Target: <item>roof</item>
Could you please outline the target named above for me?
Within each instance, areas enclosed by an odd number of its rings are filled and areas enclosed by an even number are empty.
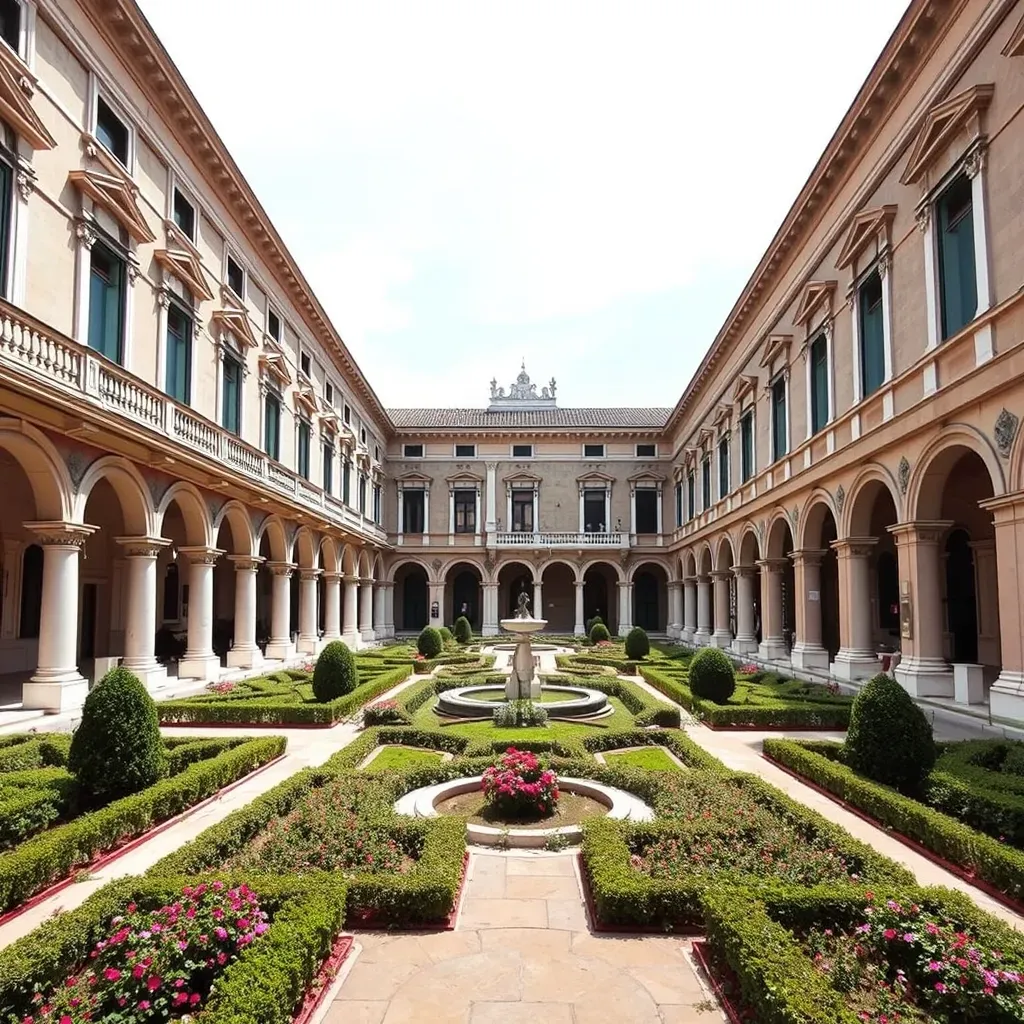
[[[636,407],[609,408],[558,408],[527,410],[501,410],[491,411],[481,408],[445,408],[391,409],[387,411],[396,429],[481,429],[540,428],[662,429],[673,410],[666,408]]]

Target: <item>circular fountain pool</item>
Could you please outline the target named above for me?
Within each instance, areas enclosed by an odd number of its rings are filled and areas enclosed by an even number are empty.
[[[562,685],[542,685],[540,703],[551,718],[596,718],[611,714],[614,710],[608,701],[607,695],[598,690]],[[468,719],[490,719],[497,704],[505,699],[504,686],[487,685],[460,687],[445,691],[439,694],[435,709],[436,713],[446,717]]]

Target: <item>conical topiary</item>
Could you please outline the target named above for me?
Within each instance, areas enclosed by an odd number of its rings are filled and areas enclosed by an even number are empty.
[[[435,658],[442,652],[443,644],[440,632],[437,628],[430,626],[425,626],[417,638],[417,650],[424,658],[431,659]]]
[[[140,680],[126,668],[118,667],[108,672],[85,698],[81,722],[73,736],[68,757],[68,768],[77,778],[83,803],[89,806],[103,805],[151,786],[166,773],[166,754],[160,734],[156,706]]]
[[[589,633],[589,638],[592,644],[610,640],[610,634],[603,622],[597,621],[592,626]]]
[[[632,660],[641,660],[647,657],[650,651],[650,642],[646,631],[640,627],[634,627],[627,636],[625,642],[625,651],[626,657]]]
[[[350,693],[358,684],[358,672],[353,654],[343,642],[336,640],[328,643],[320,653],[314,668],[312,684],[313,693],[318,702],[325,703]]]
[[[472,640],[472,627],[468,619],[464,616],[460,616],[455,622],[453,628],[453,634],[456,641],[460,644],[464,645],[469,644]]]

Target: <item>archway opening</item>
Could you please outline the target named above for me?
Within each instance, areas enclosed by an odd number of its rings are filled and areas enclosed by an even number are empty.
[[[131,596],[128,592],[127,573],[121,547],[113,538],[125,535],[125,518],[117,492],[105,477],[94,484],[84,508],[84,521],[100,528],[87,539],[80,565],[80,581],[83,610],[88,611],[88,621],[80,620],[80,649],[91,650],[94,659],[119,657],[124,654],[127,602]]]
[[[898,517],[894,500],[889,488],[879,481],[873,480],[866,483],[856,497],[850,520],[851,537],[874,540],[869,558],[870,581],[869,610],[873,646],[875,650],[892,650],[900,647],[899,592],[899,575],[898,558],[895,540],[889,529],[897,523]]]
[[[428,624],[428,583],[427,574],[423,567],[415,563],[408,563],[399,567],[395,573],[395,600],[396,630],[408,632],[412,631],[419,632]]]
[[[745,567],[752,573],[750,588],[750,594],[752,606],[752,634],[755,641],[760,644],[762,640],[761,577],[761,567],[757,564],[760,560],[760,551],[758,538],[752,530],[748,530],[743,536],[740,544],[738,564]]]
[[[546,631],[557,633],[572,633],[575,625],[575,593],[574,574],[568,566],[562,563],[553,563],[545,568],[542,578],[542,618],[547,620]]]
[[[817,602],[820,611],[821,625],[821,645],[828,653],[830,662],[835,659],[840,646],[840,617],[838,556],[833,545],[838,536],[837,526],[832,511],[824,502],[820,502],[809,511],[804,537],[804,544],[808,550],[820,552],[819,583],[817,594],[812,591],[805,596],[809,603]]]
[[[529,606],[536,617],[543,617],[541,609],[533,609],[534,599],[533,574],[526,565],[516,562],[511,562],[501,566],[498,575],[498,598],[499,618],[510,618],[516,615],[520,593],[526,593],[529,600]]]
[[[645,563],[639,567],[633,577],[633,625],[642,628],[648,632],[661,633],[667,630],[667,576],[664,569],[656,563]]]
[[[795,585],[795,569],[791,557],[794,547],[792,534],[788,521],[780,518],[775,521],[770,530],[767,544],[768,558],[777,562],[781,570],[782,605],[781,635],[787,651],[791,651],[795,638],[795,606],[796,602]]]
[[[599,615],[613,636],[618,633],[617,583],[618,577],[614,569],[605,563],[596,563],[587,567],[584,576],[584,623]]]
[[[475,632],[480,632],[482,628],[482,577],[479,569],[468,563],[458,563],[450,568],[446,574],[445,595],[445,622],[450,625],[460,616],[466,616]]]

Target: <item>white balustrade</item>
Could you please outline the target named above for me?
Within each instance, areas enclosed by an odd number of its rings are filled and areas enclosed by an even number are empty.
[[[118,371],[106,365],[101,365],[99,373],[99,391],[104,405],[131,418],[153,426],[162,426],[164,417],[164,398],[157,393],[143,387],[138,383],[125,371]]]
[[[264,474],[264,468],[265,460],[262,454],[246,446],[236,438],[229,435],[226,442],[225,457],[228,462],[250,476],[261,478]]]
[[[294,493],[296,481],[294,476],[285,468],[274,462],[268,462],[267,467],[267,476],[271,483],[288,491]]]
[[[623,533],[571,532],[529,533],[525,532],[503,532],[495,534],[495,544],[500,547],[527,547],[572,548],[598,547],[605,548],[623,547],[628,545],[628,535]]]
[[[77,346],[66,344],[27,323],[20,322],[7,310],[0,313],[0,353],[27,369],[44,375],[66,386],[78,388],[81,369],[81,357]]]
[[[217,455],[219,433],[212,423],[192,415],[181,407],[173,406],[172,429],[175,436],[180,440],[192,447],[213,455]]]

